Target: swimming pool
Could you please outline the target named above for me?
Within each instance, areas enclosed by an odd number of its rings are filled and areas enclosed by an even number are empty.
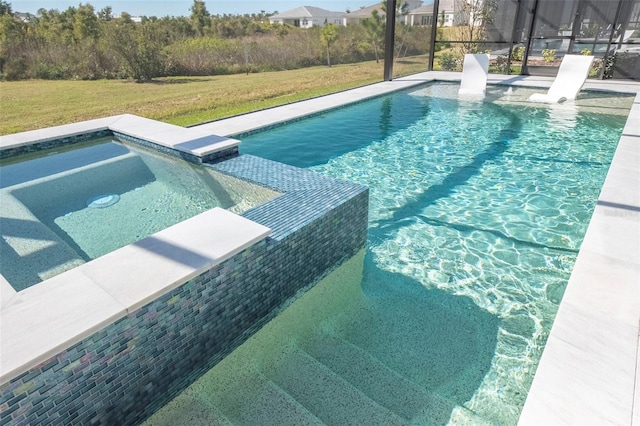
[[[444,84],[399,93],[244,138],[240,150],[368,185],[371,191],[369,241],[362,277],[342,278],[350,303],[339,297],[315,302],[343,304],[338,312],[317,318],[314,335],[290,338],[297,350],[283,349],[284,356],[272,356],[268,362],[254,353],[252,364],[267,382],[274,383],[294,397],[319,420],[334,424],[337,410],[322,409],[306,398],[314,384],[310,354],[370,398],[407,421],[418,418],[429,424],[445,424],[451,420],[474,423],[515,424],[520,412],[624,123],[626,114],[595,114],[573,106],[532,107],[518,100],[528,95],[479,105],[456,101],[457,85]],[[376,372],[385,367],[436,398],[426,413],[417,410],[401,413],[369,383],[356,384],[359,372]],[[229,400],[206,393],[231,420],[242,419],[242,402]],[[367,356],[373,360],[366,369],[356,362],[339,363],[337,353]],[[619,109],[627,112],[633,98],[621,97]],[[302,385],[294,385],[288,368],[294,370]],[[215,388],[211,374],[208,389]]]

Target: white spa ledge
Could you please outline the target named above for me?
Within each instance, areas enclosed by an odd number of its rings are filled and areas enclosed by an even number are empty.
[[[268,228],[220,208],[214,208],[135,243],[124,247],[17,293],[9,291],[0,280],[2,302],[0,310],[0,385],[8,381],[157,298],[267,237],[272,232]]]
[[[186,128],[128,114],[114,116],[31,131],[8,135],[0,136],[0,150],[41,142],[89,133],[94,131],[109,130],[117,132],[200,157],[238,146],[240,141],[213,134],[205,128],[198,127]]]

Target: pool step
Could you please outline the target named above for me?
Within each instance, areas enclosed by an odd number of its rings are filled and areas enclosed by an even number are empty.
[[[318,335],[303,348],[312,356],[375,401],[390,410],[407,420],[411,420],[417,417],[423,418],[427,416],[430,424],[446,424],[452,411],[456,404],[428,391],[392,369],[361,348],[347,341],[335,336],[325,335]]]
[[[330,425],[356,424],[379,425],[389,426],[407,424],[406,420],[376,402],[323,364],[300,349],[291,348],[285,356],[282,362],[265,373],[272,381],[276,383],[323,422]]]
[[[252,393],[251,400],[245,400],[245,403],[234,418],[234,424],[251,426],[256,425],[310,425],[322,425],[322,422],[286,392],[276,384],[262,376],[256,376],[256,382],[253,384],[257,386],[258,392]]]
[[[205,400],[191,388],[187,388],[183,393],[163,407],[159,412],[149,418],[144,424],[144,426],[173,426],[178,425],[201,426],[232,426],[234,425],[222,412]]]
[[[453,406],[463,404],[471,398],[490,367],[495,347],[496,332],[493,327],[486,327],[484,322],[464,317],[468,310],[455,311],[428,301],[407,299],[397,300],[390,298],[379,305],[375,304],[352,320],[348,329],[340,330],[338,336],[367,352],[386,366],[427,391],[435,393],[453,402]]]
[[[493,421],[489,420],[462,406],[457,406],[453,411],[450,418],[451,422],[449,423],[461,426],[495,426],[504,422],[499,420]],[[415,424],[429,424],[420,422]]]
[[[21,291],[39,282],[47,279],[85,263],[82,257],[65,241],[37,218],[33,213],[8,191],[2,191],[2,210],[0,214],[0,228],[3,242],[0,246],[0,258],[2,258],[2,273],[4,277],[16,291]]]
[[[306,409],[285,391],[266,377],[252,368],[222,377],[220,381],[213,383],[206,381],[198,391],[201,396],[207,399],[210,404],[234,425],[302,425],[307,426],[322,425],[322,422]]]
[[[352,316],[348,327],[325,328],[326,333],[344,340],[427,393],[432,400],[416,413],[417,403],[410,410],[412,424],[447,424],[455,413],[459,422],[466,424],[488,425],[497,423],[483,413],[476,413],[465,407],[473,397],[489,368],[495,349],[495,322],[489,322],[489,327],[481,316],[479,321],[465,305],[450,310],[447,306],[416,298],[398,298],[388,297],[381,303],[374,301],[365,309]],[[394,410],[406,417],[406,412]]]
[[[318,335],[307,349],[314,357],[324,363],[370,397],[401,416],[410,420],[409,424],[418,425],[442,425],[450,423],[473,426],[490,426],[496,423],[479,416],[478,414],[435,392],[430,391],[410,380],[400,373],[392,369],[365,350],[339,337],[327,335],[322,336]]]

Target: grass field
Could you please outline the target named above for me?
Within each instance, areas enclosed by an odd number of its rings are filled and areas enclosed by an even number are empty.
[[[54,81],[36,80],[12,82],[0,82],[0,134],[8,134],[119,114],[127,113],[185,126],[326,94],[381,81],[383,74],[383,63],[365,62],[356,64],[306,68],[297,70],[250,74],[222,75],[203,77],[163,78],[153,82],[143,84],[120,80],[77,81]],[[415,57],[398,61],[394,66],[394,75],[406,75],[426,70],[427,57]]]

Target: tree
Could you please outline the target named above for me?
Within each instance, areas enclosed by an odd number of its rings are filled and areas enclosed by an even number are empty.
[[[102,21],[111,21],[113,18],[113,11],[111,6],[107,6],[98,12],[98,19]]]
[[[73,33],[75,41],[79,42],[85,39],[96,39],[99,34],[99,23],[93,7],[89,4],[85,5],[80,4],[73,17]]]
[[[13,15],[11,4],[3,0],[0,0],[0,16],[5,15]]]
[[[21,49],[26,33],[26,25],[15,17],[8,13],[0,14],[0,76],[9,79],[20,79],[26,67],[24,56],[25,49]]]
[[[124,13],[121,17],[113,21],[115,25],[110,28],[109,38],[111,47],[122,59],[126,63],[130,75],[138,82],[150,81],[154,78],[163,75],[164,69],[164,56],[162,51],[165,46],[158,27],[158,23],[148,20],[140,24],[134,24],[129,15]]]
[[[486,30],[493,21],[494,14],[497,9],[497,0],[455,0],[455,6],[454,25],[457,31],[456,38],[460,41],[459,48],[462,55],[469,53],[477,53],[479,49],[479,42],[485,40],[486,36]]]
[[[408,9],[409,6],[406,2],[398,1],[396,3],[396,17],[404,16],[408,14],[409,10]],[[387,7],[386,1],[383,0],[381,3],[381,8],[386,14],[386,5]]]
[[[404,49],[405,56],[409,47],[405,46],[407,39],[412,28],[404,25],[401,25],[396,28],[395,41],[394,45],[396,52],[396,59],[400,58],[403,50]],[[396,19],[403,17],[407,15],[409,11],[408,7],[408,3],[400,1],[396,2]],[[382,9],[386,12],[386,2],[383,1],[382,5]],[[400,23],[404,23],[402,20]]]
[[[381,17],[377,9],[372,12],[372,16],[361,20],[361,25],[363,26],[375,53],[376,63],[379,63],[379,50],[384,40],[385,28],[385,19]]]
[[[198,36],[203,36],[205,28],[210,27],[211,23],[210,15],[206,8],[205,2],[202,0],[195,0],[191,8],[190,7],[191,14],[190,18],[192,26],[194,30]]]
[[[326,24],[322,29],[320,35],[321,42],[323,46],[326,50],[327,58],[327,63],[328,67],[331,67],[331,63],[330,54],[332,44],[337,40],[338,36],[338,30],[337,25],[333,24]]]

